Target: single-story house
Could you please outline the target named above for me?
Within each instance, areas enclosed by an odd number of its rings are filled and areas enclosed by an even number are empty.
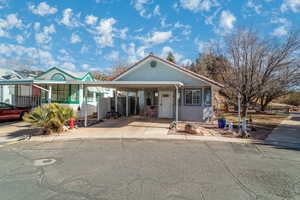
[[[44,104],[49,102],[62,104],[70,107],[77,111],[79,116],[83,117],[86,107],[88,116],[89,115],[97,111],[97,97],[102,94],[106,95],[111,92],[108,88],[94,87],[90,87],[86,89],[86,98],[87,104],[84,104],[84,86],[80,83],[87,82],[95,82],[95,80],[90,72],[72,72],[58,67],[54,67],[35,77],[34,80],[38,82],[38,85],[40,89],[41,103]],[[72,83],[73,80],[76,84]]]
[[[214,81],[206,77],[193,72],[186,68],[177,65],[171,62],[151,54],[146,57],[135,64],[127,70],[112,79],[113,86],[119,91],[126,91],[129,93],[135,93],[138,100],[137,106],[140,114],[160,118],[173,118],[180,121],[207,121],[213,117],[213,92],[217,89],[224,87],[219,83]],[[117,100],[115,102],[115,110],[121,107]],[[126,102],[127,116],[130,109],[127,107],[133,104]],[[114,93],[118,95],[118,92]]]

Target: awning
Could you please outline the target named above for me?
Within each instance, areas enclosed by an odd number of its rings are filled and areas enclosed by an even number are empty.
[[[32,84],[41,85],[43,84],[48,85],[64,84],[79,85],[83,85],[93,87],[119,88],[121,89],[128,88],[157,88],[155,87],[163,88],[172,87],[176,86],[181,87],[184,85],[182,82],[174,81],[84,81],[86,82],[76,80],[64,81],[41,80],[0,80],[0,85],[34,85]]]

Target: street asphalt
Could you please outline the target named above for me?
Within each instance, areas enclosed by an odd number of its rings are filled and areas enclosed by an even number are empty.
[[[293,149],[284,149],[279,147],[257,144],[250,144],[214,142],[169,140],[160,141],[156,140],[87,140],[44,142],[21,142],[0,147],[0,200],[85,200],[89,199],[110,200],[159,200],[163,199],[170,200],[217,200],[221,199],[236,200],[258,199],[267,200],[300,199],[300,151]]]

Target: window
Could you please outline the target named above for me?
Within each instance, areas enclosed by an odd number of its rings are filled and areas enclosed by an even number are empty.
[[[70,85],[70,101],[79,101],[79,92],[78,94],[79,89],[79,85]]]
[[[205,105],[211,105],[212,97],[211,92],[211,88],[205,88],[204,91],[204,101]]]
[[[185,92],[185,105],[201,105],[202,103],[202,90],[200,89],[186,89]]]
[[[52,88],[52,99],[55,103],[55,101],[60,102],[64,102],[68,101],[69,91],[69,85],[53,85]]]
[[[79,100],[79,85],[52,85],[52,90],[51,101],[55,103],[77,103]],[[48,92],[43,90],[41,90],[41,98],[43,103],[47,103],[48,99]],[[40,86],[46,89],[49,89],[49,87],[44,85],[42,85]]]
[[[94,92],[90,91],[88,91],[87,94],[87,101],[89,102],[93,102],[94,100]]]
[[[64,75],[60,74],[61,73],[58,73],[54,74],[51,78],[51,80],[60,81],[65,81],[65,79]]]

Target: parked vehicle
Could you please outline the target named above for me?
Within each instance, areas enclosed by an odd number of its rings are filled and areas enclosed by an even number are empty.
[[[24,115],[30,111],[30,108],[28,107],[17,107],[6,103],[0,102],[0,121],[15,120],[22,119]]]

